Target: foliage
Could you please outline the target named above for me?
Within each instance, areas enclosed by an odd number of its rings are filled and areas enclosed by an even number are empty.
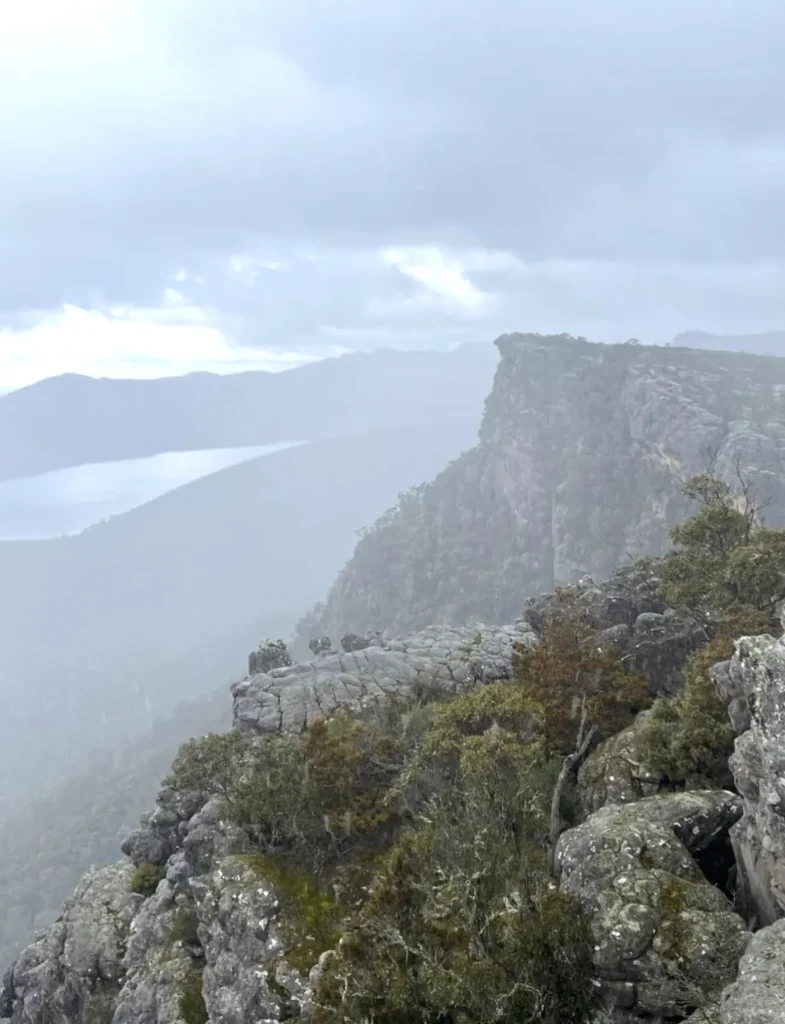
[[[711,472],[694,476],[684,483],[683,492],[700,503],[701,507],[697,514],[671,531],[674,550],[661,561],[659,568],[664,596],[670,603],[720,615],[749,609],[771,613],[785,596],[785,531],[764,527],[761,517],[762,504],[757,503],[748,484],[739,471],[739,488],[735,491]]]
[[[768,616],[756,611],[732,614],[718,623],[716,635],[710,642],[691,655],[684,669],[684,688],[677,697],[657,699],[641,732],[648,766],[672,781],[685,781],[693,785],[715,788],[733,788],[733,780],[727,761],[733,751],[734,737],[726,707],[720,698],[709,672],[716,663],[729,659],[734,653],[734,641],[740,636],[766,632],[770,624]]]
[[[181,749],[170,781],[225,796],[229,815],[242,828],[253,852],[238,849],[238,855],[277,890],[282,909],[279,925],[286,961],[305,974],[326,950],[336,950],[318,994],[320,1020],[434,1020],[470,1015],[479,1020],[578,1021],[593,999],[590,941],[579,906],[556,890],[547,873],[549,807],[556,767],[541,736],[542,711],[512,679],[449,701],[425,705],[389,696],[356,713],[340,709],[309,724],[300,737],[227,740],[209,737]]]
[[[583,727],[588,723],[599,739],[614,734],[629,724],[637,712],[649,704],[647,682],[641,675],[629,671],[613,651],[597,643],[595,631],[587,611],[570,591],[557,591],[556,608],[545,617],[540,643],[530,648],[519,647],[515,661],[515,680],[526,697],[541,707],[544,717],[544,733],[553,750],[566,754],[574,751]]]
[[[208,1024],[209,1018],[204,1001],[202,991],[202,978],[203,972],[199,970],[192,970],[182,983],[179,999],[179,1011],[184,1024]]]
[[[163,868],[159,865],[145,862],[138,865],[133,872],[129,884],[129,891],[148,897],[156,891],[158,884],[164,876]]]
[[[549,882],[541,843],[547,828],[547,795],[533,783],[530,769],[541,761],[541,748],[531,749],[503,729],[492,729],[465,739],[454,784],[434,794],[418,816],[416,827],[403,832],[388,858],[378,882],[322,974],[315,995],[315,1024],[347,1024],[359,1021],[391,1022],[488,1021],[584,1022],[595,1002],[589,931],[579,905]]]
[[[737,463],[738,487],[734,489],[712,472],[692,476],[683,486],[684,493],[701,504],[696,515],[671,530],[674,549],[655,564],[666,600],[701,615],[711,636],[710,642],[692,655],[685,666],[683,691],[677,696],[657,700],[641,734],[649,766],[671,780],[697,785],[732,787],[733,780],[727,763],[735,742],[726,709],[708,672],[715,663],[732,658],[736,638],[773,630],[776,607],[785,597],[785,531],[766,528],[762,522],[763,503],[758,502]]]
[[[340,939],[343,913],[333,893],[317,884],[312,874],[293,862],[263,854],[254,854],[241,857],[259,876],[274,886],[283,908],[281,933],[286,946],[286,959],[289,964],[306,976],[324,951],[333,948]]]

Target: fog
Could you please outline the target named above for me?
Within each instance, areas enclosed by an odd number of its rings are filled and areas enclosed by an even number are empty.
[[[54,911],[84,867],[116,854],[120,837],[150,801],[179,741],[229,721],[228,684],[245,674],[248,653],[264,636],[288,637],[352,554],[358,536],[409,488],[427,480],[474,443],[499,356],[490,339],[516,329],[785,354],[784,126],[780,108],[785,68],[771,44],[785,29],[785,8],[774,1],[633,4],[612,0],[393,3],[142,0],[127,4],[30,0],[6,16],[0,45],[0,497],[0,966]],[[22,870],[32,860],[45,880],[38,890]]]

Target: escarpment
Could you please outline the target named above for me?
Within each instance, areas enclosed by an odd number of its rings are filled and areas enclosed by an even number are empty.
[[[591,343],[573,338],[515,334],[497,339],[501,357],[476,446],[460,456],[428,485],[410,492],[363,537],[323,604],[301,623],[301,647],[312,637],[385,628],[392,634],[414,631],[435,621],[461,625],[473,619],[493,623],[510,622],[519,612],[522,597],[536,595],[587,574],[601,580],[640,555],[664,552],[670,527],[683,518],[687,507],[680,490],[681,481],[711,465],[721,478],[733,482],[738,459],[760,496],[769,500],[766,519],[775,526],[785,521],[785,360],[725,352]]]
[[[340,980],[342,934],[354,942],[337,912],[340,894],[355,885],[338,864],[330,888],[281,857],[252,845],[237,808],[245,797],[241,781],[204,790],[178,763],[175,772],[159,794],[156,807],[122,845],[128,859],[86,876],[56,923],[17,958],[3,980],[0,1013],[16,1024],[246,1024],[250,1021],[324,1021],[325,977]],[[723,856],[742,812],[740,797],[723,791],[663,792],[653,779],[652,795],[617,806],[595,796],[592,811],[563,831],[558,847],[559,893],[587,915],[595,947],[589,965],[599,987],[590,998],[623,1021],[679,1019],[703,1001],[720,999],[749,940],[746,926],[721,881],[704,875],[705,862]],[[515,730],[512,750],[528,750],[530,711],[514,712],[516,653],[538,646],[548,617],[559,616],[562,598],[545,596],[528,603],[525,617],[506,627],[435,627],[391,641],[377,638],[366,647],[349,637],[342,652],[327,650],[307,662],[292,665],[281,643],[264,644],[250,661],[267,669],[234,685],[234,732],[213,746],[232,755],[224,763],[196,740],[194,748],[218,774],[288,737],[321,736],[319,722],[338,722],[338,747],[325,747],[312,763],[318,773],[325,749],[340,757],[348,723],[370,711],[377,730],[389,711],[396,716],[393,747],[385,740],[385,758],[394,759],[394,747],[422,713],[426,738],[441,714],[448,725],[420,773],[429,786],[444,743],[454,743],[455,723],[476,722],[479,709],[495,706],[487,733],[469,726],[467,755],[482,734],[501,759],[508,728]],[[672,689],[697,638],[663,601],[655,576],[636,567],[599,584],[585,578],[569,592],[598,638],[646,675],[651,692]],[[361,852],[365,827],[380,841],[387,825],[359,800],[354,827]],[[327,802],[322,836],[346,827],[344,811],[334,818]],[[280,823],[296,813],[296,798],[284,794]],[[359,926],[375,942],[373,920]],[[496,701],[492,706],[475,699],[483,694]]]

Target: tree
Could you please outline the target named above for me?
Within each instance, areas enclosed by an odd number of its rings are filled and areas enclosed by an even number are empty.
[[[545,739],[553,752],[561,754],[563,758],[553,789],[550,808],[548,866],[554,875],[556,846],[562,827],[562,804],[566,785],[573,779],[596,741],[620,731],[650,702],[647,682],[643,676],[629,671],[613,651],[597,642],[595,629],[586,610],[570,591],[557,591],[556,607],[545,617],[539,643],[530,648],[518,648],[515,661],[515,680],[524,696],[543,710]]]
[[[658,698],[642,732],[649,766],[670,779],[694,785],[728,787],[734,783],[727,763],[735,740],[726,709],[709,674],[712,666],[733,656],[735,640],[742,636],[773,630],[778,605],[785,597],[785,531],[765,527],[762,514],[767,502],[758,502],[737,458],[735,466],[737,484],[734,489],[714,473],[715,458],[711,455],[709,471],[692,477],[683,484],[683,492],[701,505],[696,514],[670,531],[674,549],[655,564],[666,600],[699,615],[710,636],[710,642],[692,655],[685,666],[683,691],[674,698]]]
[[[773,614],[778,603],[785,598],[785,531],[767,528],[761,515],[767,503],[758,501],[737,460],[736,469],[738,484],[734,490],[712,472],[693,476],[684,483],[682,490],[686,496],[700,502],[698,514],[671,530],[673,549],[658,565],[664,596],[672,605],[685,606],[715,619],[729,613],[754,610]]]
[[[565,755],[572,755],[583,746],[587,735],[591,732],[591,742],[612,735],[628,725],[636,714],[650,703],[646,679],[642,675],[629,671],[619,657],[607,646],[598,643],[596,631],[588,612],[575,595],[567,590],[557,591],[556,605],[544,618],[539,643],[531,647],[518,647],[514,662],[514,679],[524,695],[542,709],[544,716],[544,734],[552,750]]]

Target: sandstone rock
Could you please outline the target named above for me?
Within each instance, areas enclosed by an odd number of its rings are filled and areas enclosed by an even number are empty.
[[[584,824],[563,834],[556,849],[563,890],[576,893],[590,913],[595,940],[595,962],[605,990],[628,1015],[641,1017],[678,1016],[716,995],[734,977],[736,964],[747,942],[746,928],[723,893],[707,881],[683,840],[689,843],[696,856],[720,839],[740,813],[738,803],[730,793],[699,792],[653,796],[628,806],[608,806],[593,814]]]
[[[267,672],[275,668],[291,665],[292,660],[284,641],[280,639],[276,640],[265,639],[259,645],[258,649],[249,655],[249,675],[253,676],[257,674]]]
[[[323,637],[311,639],[308,645],[309,649],[314,657],[333,653],[332,642],[329,636],[323,636]]]
[[[719,1018],[720,1024],[775,1024],[785,1020],[785,920],[781,920],[753,934],[740,961],[737,980],[723,993]]]
[[[171,853],[171,847],[168,841],[149,829],[138,829],[131,833],[123,842],[121,848],[122,852],[132,860],[134,864],[147,863],[162,864],[167,861]]]
[[[279,669],[233,685],[235,728],[263,733],[283,729],[300,729],[313,717],[339,705],[355,706],[392,692],[414,695],[427,692],[461,693],[479,684],[509,678],[512,670],[513,647],[517,643],[530,644],[537,640],[527,623],[520,621],[512,626],[496,628],[476,626],[470,628],[432,627],[411,636],[393,639],[384,648],[372,646],[355,652],[324,654],[310,662]]]
[[[733,721],[740,727],[749,726],[737,739],[730,765],[744,808],[743,818],[731,833],[739,869],[744,902],[760,924],[770,924],[785,913],[785,641],[766,635],[739,639],[732,662],[717,667],[714,671],[722,692],[734,705]]]
[[[123,978],[125,945],[133,919],[142,901],[141,897],[130,892],[131,863],[125,862],[88,875],[82,880],[57,921],[47,932],[43,933],[24,951],[5,975],[0,1003],[0,1015],[15,1024],[73,1024],[77,1021],[107,1019]]]
[[[580,768],[578,775],[578,789],[582,808],[585,814],[590,814],[609,804],[622,804],[631,803],[656,794],[660,787],[660,774],[652,770],[646,763],[646,755],[641,736],[648,716],[648,712],[641,712],[628,728],[604,741],[596,748]]]
[[[306,982],[289,966],[283,963],[284,943],[280,933],[281,906],[274,888],[250,866],[237,858],[226,858],[217,861],[211,873],[193,881],[192,888],[197,904],[199,919],[199,935],[205,954],[203,993],[210,1019],[225,1024],[245,1024],[252,1021],[279,1020],[282,1016],[297,1017]]]

